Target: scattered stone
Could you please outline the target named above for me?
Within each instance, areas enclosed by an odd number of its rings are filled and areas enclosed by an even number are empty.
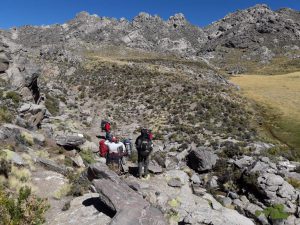
[[[202,182],[200,178],[197,174],[193,174],[191,178],[191,180],[193,183],[194,184],[202,184]]]
[[[168,182],[168,185],[172,187],[181,187],[182,185],[181,181],[180,180],[175,178],[171,178]]]
[[[224,197],[224,199],[223,197],[221,201],[223,206],[228,207],[232,204],[232,202],[231,198],[227,197]]]
[[[192,186],[193,194],[198,196],[200,197],[204,195],[205,193],[206,195],[206,189],[202,188],[201,186],[196,184],[192,184]]]

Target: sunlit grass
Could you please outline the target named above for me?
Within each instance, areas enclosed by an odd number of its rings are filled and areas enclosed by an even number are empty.
[[[230,78],[234,83],[240,86],[243,94],[263,107],[264,115],[265,119],[269,121],[269,125],[268,128],[273,136],[294,149],[300,152],[300,72],[293,73],[273,76],[255,75],[244,75]]]

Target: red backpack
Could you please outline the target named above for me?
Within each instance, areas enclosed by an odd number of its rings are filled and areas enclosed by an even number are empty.
[[[108,152],[108,147],[105,143],[105,140],[101,140],[99,143],[99,153],[101,157],[106,157],[106,156]]]
[[[111,126],[110,122],[103,120],[101,122],[101,127],[102,131],[109,132],[110,132]]]

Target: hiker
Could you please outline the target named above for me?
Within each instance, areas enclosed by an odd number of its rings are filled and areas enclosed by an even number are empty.
[[[109,121],[103,120],[101,122],[101,130],[105,132],[105,139],[107,140],[111,140],[112,137],[111,132],[111,125]]]
[[[144,166],[144,175],[145,179],[149,179],[150,177],[150,175],[148,173],[148,169],[150,158],[150,153],[152,152],[153,148],[152,138],[153,138],[152,134],[150,130],[145,128],[142,128],[141,131],[141,135],[137,138],[135,143],[138,154],[138,173],[139,178],[142,178],[142,174],[143,168]]]
[[[127,154],[125,146],[122,142],[119,141],[119,138],[115,137],[112,137],[111,140],[106,140],[105,143],[108,148],[107,161],[107,165],[114,171],[119,174],[121,173],[122,167],[122,158]]]

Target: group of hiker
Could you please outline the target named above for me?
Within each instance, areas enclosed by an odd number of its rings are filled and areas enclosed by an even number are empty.
[[[99,141],[99,150],[100,156],[106,158],[106,164],[114,171],[120,174],[124,171],[125,162],[126,158],[131,156],[133,150],[132,146],[131,139],[127,139],[125,138],[121,140],[120,136],[116,135],[116,136],[112,135],[110,122],[102,120],[101,125],[101,131],[105,132],[105,136],[98,136],[103,139]],[[139,179],[143,177],[146,179],[150,178],[148,169],[149,165],[150,155],[153,149],[153,141],[152,143],[153,136],[151,130],[145,128],[141,128],[141,134],[137,138],[135,142],[135,146],[137,151],[138,157],[138,173]],[[144,167],[144,173],[142,172]]]

